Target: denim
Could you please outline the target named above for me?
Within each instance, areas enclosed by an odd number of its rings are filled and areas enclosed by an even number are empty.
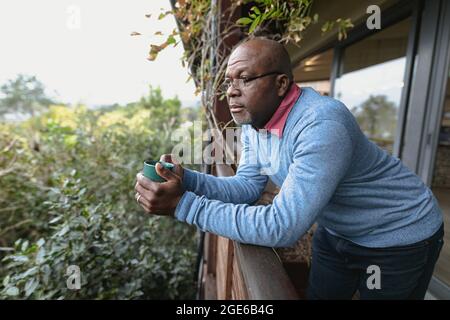
[[[443,245],[443,224],[436,233],[429,238],[410,245],[382,248],[367,248],[331,234],[324,227],[319,226],[314,235],[313,242],[313,253],[307,293],[307,297],[312,300],[321,299],[351,299],[358,289],[360,299],[423,299],[432,276],[434,267]],[[367,268],[372,265],[379,267],[380,273],[379,289],[367,286],[368,278],[374,275],[374,271]],[[373,285],[373,277],[368,282]]]
[[[443,222],[442,213],[430,189],[397,158],[392,156],[369,140],[360,129],[355,119],[346,106],[339,101],[319,94],[311,88],[302,88],[301,93],[288,115],[281,138],[272,132],[257,130],[250,125],[242,125],[240,162],[235,177],[218,177],[185,169],[183,181],[184,193],[175,210],[175,217],[179,220],[196,226],[202,230],[223,236],[239,242],[271,247],[293,247],[301,237],[316,222],[334,234],[365,247],[379,248],[408,245],[424,240],[436,232]],[[281,189],[271,205],[252,205],[260,196],[269,178]]]

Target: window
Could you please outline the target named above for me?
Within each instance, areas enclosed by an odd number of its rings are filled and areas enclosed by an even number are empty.
[[[373,141],[383,148],[392,153],[403,86],[403,82],[406,64],[406,55],[409,31],[411,26],[411,18],[408,18],[360,41],[345,48],[342,55],[339,73],[335,82],[335,97],[346,105],[353,113],[364,133]]]
[[[443,213],[445,233],[444,238],[444,246],[441,251],[439,259],[436,266],[434,275],[440,280],[450,286],[450,69],[449,72],[449,77],[447,82],[447,86],[442,119],[440,127],[440,134],[436,153],[432,184],[431,183],[432,190],[438,201]]]
[[[331,69],[333,57],[333,50],[331,49],[322,53],[303,59],[293,71],[294,73],[294,79],[297,84],[301,87],[310,87],[314,89],[323,95],[329,95],[331,87],[330,82]]]

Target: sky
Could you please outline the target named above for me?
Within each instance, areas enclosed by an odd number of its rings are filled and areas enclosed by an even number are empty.
[[[178,96],[184,105],[192,105],[200,99],[194,95],[195,88],[192,81],[186,82],[188,75],[187,69],[183,68],[180,60],[183,50],[181,43],[176,48],[170,47],[162,52],[153,63],[147,60],[150,43],[161,44],[165,38],[153,35],[157,30],[167,34],[177,26],[172,15],[158,21],[161,9],[170,10],[170,0],[70,0],[0,0],[0,85],[13,78],[19,73],[34,75],[46,86],[50,95],[66,103],[83,103],[91,106],[118,103],[123,104],[137,100],[148,91],[148,85],[160,86],[164,97]],[[130,36],[133,31],[140,32],[142,36]],[[151,13],[150,19],[144,16]]]
[[[406,58],[403,57],[351,72],[336,79],[335,96],[341,101],[350,109],[363,103],[372,95],[385,95],[389,101],[394,103],[399,108],[403,84],[403,80],[406,62]]]

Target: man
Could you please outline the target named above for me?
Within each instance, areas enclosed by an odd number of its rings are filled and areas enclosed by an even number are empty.
[[[443,222],[441,212],[430,190],[396,158],[391,156],[366,138],[348,109],[339,101],[320,95],[311,88],[300,88],[294,83],[288,54],[283,46],[272,40],[256,38],[239,45],[232,53],[227,64],[225,87],[231,112],[235,122],[242,125],[242,156],[236,175],[232,177],[216,177],[185,169],[178,165],[173,173],[159,166],[156,171],[168,181],[160,184],[149,181],[138,173],[135,189],[137,200],[147,213],[170,215],[207,231],[241,242],[273,247],[292,246],[315,222],[319,224],[314,236],[312,264],[309,279],[308,297],[312,299],[350,299],[358,289],[362,299],[423,299],[443,243]],[[268,179],[267,170],[272,181],[282,188],[271,206],[251,206],[259,197]],[[379,271],[380,281],[367,281],[372,274],[370,270]],[[162,159],[170,161],[170,157],[165,155]],[[275,163],[276,169],[266,166]]]

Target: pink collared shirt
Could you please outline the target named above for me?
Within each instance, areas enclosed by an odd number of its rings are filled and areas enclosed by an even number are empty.
[[[266,124],[263,129],[265,129],[276,134],[281,139],[288,115],[298,99],[301,93],[301,89],[294,83],[292,83],[290,88],[288,92],[275,112],[270,120]]]

